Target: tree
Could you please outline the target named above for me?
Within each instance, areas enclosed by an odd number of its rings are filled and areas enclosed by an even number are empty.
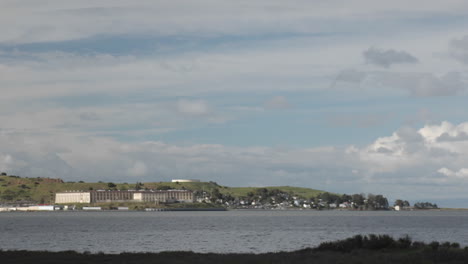
[[[107,184],[109,188],[115,188],[117,185],[111,182],[110,182]]]
[[[218,188],[215,188],[211,193],[211,198],[213,202],[217,200],[218,199],[222,199],[222,194],[220,193]]]
[[[394,206],[398,206],[402,207],[403,205],[403,200],[399,199],[398,199],[394,202]]]
[[[345,194],[344,193],[341,197],[341,202],[351,202],[352,200],[352,196]]]
[[[13,191],[9,190],[5,190],[1,196],[2,199],[7,201],[11,201],[18,195]]]
[[[434,204],[427,202],[418,202],[414,204],[414,207],[418,209],[436,209],[438,208],[437,204],[434,203]]]
[[[364,201],[365,199],[363,195],[361,194],[353,194],[352,197],[352,201],[354,204],[354,205],[358,207],[364,205]]]
[[[375,208],[380,209],[388,209],[389,205],[387,198],[382,195],[376,195],[375,198]]]
[[[173,188],[167,185],[161,185],[156,188],[158,190],[168,190],[173,189]]]
[[[411,206],[410,205],[410,203],[406,200],[397,199],[394,203],[394,206],[407,207]]]
[[[143,188],[144,184],[140,182],[137,182],[135,185],[135,190],[139,190]]]

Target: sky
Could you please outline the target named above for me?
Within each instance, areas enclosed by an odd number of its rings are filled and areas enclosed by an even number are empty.
[[[381,193],[390,199],[437,202],[442,207],[468,207],[468,97],[468,2],[460,0],[434,1],[317,0],[299,1],[255,0],[225,1],[221,0],[123,1],[1,0],[0,5],[0,169],[10,174],[31,177],[59,177],[67,181],[101,181],[124,182],[167,181],[174,178],[193,178],[229,186],[299,186],[341,193]]]

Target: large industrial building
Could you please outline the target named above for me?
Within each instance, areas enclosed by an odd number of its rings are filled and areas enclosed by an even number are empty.
[[[127,191],[105,190],[97,190],[95,191],[69,191],[56,193],[55,202],[57,204],[84,203],[94,203],[117,202],[154,202],[158,203],[179,202],[194,202],[194,196],[192,191],[188,190],[161,190],[139,191]]]

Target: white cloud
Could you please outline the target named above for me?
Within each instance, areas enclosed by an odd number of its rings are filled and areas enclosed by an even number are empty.
[[[378,127],[394,114],[363,105],[358,116],[334,106],[357,98],[372,101],[376,98],[407,94],[416,97],[461,95],[466,91],[466,70],[452,59],[434,54],[446,52],[447,39],[462,35],[467,26],[460,22],[452,22],[451,18],[466,15],[468,4],[462,0],[410,2],[399,0],[384,3],[368,0],[297,1],[293,3],[281,1],[261,1],[227,2],[213,0],[168,2],[164,1],[85,0],[77,2],[48,0],[46,4],[35,1],[7,1],[0,2],[0,25],[5,25],[0,36],[0,124],[0,168],[25,176],[56,176],[78,180],[128,180],[129,176],[142,180],[167,180],[173,177],[201,178],[231,185],[248,185],[283,184],[309,186],[336,191],[398,191],[397,186],[410,186],[422,195],[431,195],[430,187],[417,185],[422,181],[428,184],[442,183],[451,195],[465,195],[455,189],[455,177],[445,177],[439,170],[456,175],[464,168],[468,149],[466,123],[455,125],[446,122],[417,129],[404,127],[365,146],[306,148],[242,147],[197,144],[177,145],[157,141],[141,142],[168,132],[194,127],[209,129],[206,124],[224,122],[256,113],[259,117],[270,113],[263,108],[291,108],[287,98],[296,92],[304,94],[295,113],[303,114],[318,110],[331,115],[334,123],[360,127]],[[91,51],[87,53],[54,51],[55,47],[97,40],[96,36],[154,38],[158,48],[165,49],[164,41],[182,38],[189,48],[180,52],[155,54],[148,48],[146,56],[112,55]],[[466,36],[450,42],[451,57],[466,63]],[[246,94],[270,99],[261,107],[251,107],[259,102],[235,97]],[[323,106],[305,106],[307,97],[323,96]],[[431,121],[431,109],[421,113],[412,124]],[[336,90],[328,89],[333,75],[345,68],[351,69],[340,73],[333,86]],[[410,98],[420,108],[430,108],[426,100]],[[434,28],[433,16],[446,19],[446,24]],[[395,71],[374,71],[374,65],[391,67]],[[389,50],[368,49],[372,45],[394,47]],[[367,49],[365,56],[372,65],[362,65],[362,51]],[[407,24],[408,19],[428,22]],[[397,108],[395,116],[407,113]],[[246,119],[242,126],[249,127],[251,120]],[[128,135],[137,141],[125,142]],[[192,41],[203,45],[192,48]],[[46,45],[49,52],[38,51]],[[74,40],[66,43],[49,42]],[[175,141],[185,142],[180,136]],[[453,116],[445,115],[439,121]]]
[[[455,178],[462,179],[467,178],[468,180],[468,168],[461,168],[461,169],[457,171],[453,171],[447,168],[444,167],[440,169],[439,168],[438,172],[450,178]]]
[[[380,192],[390,196],[396,193],[412,198],[440,196],[449,197],[466,197],[465,191],[453,191],[461,184],[468,184],[466,161],[468,157],[468,140],[454,142],[437,140],[442,134],[455,135],[468,128],[468,122],[455,125],[445,122],[439,125],[427,125],[417,130],[406,126],[387,137],[381,137],[365,147],[350,146],[346,148],[334,147],[304,148],[238,147],[210,144],[176,145],[155,141],[136,143],[125,143],[103,137],[82,137],[78,135],[23,133],[0,134],[0,168],[10,173],[25,176],[44,176],[61,177],[67,180],[81,180],[128,181],[129,176],[138,181],[165,181],[175,177],[196,178],[207,181],[212,180],[223,184],[235,186],[244,185],[295,185],[341,192]],[[398,187],[402,185],[418,188],[417,194],[409,190],[405,193]],[[450,193],[433,194],[433,187],[438,184],[441,190],[450,190]]]

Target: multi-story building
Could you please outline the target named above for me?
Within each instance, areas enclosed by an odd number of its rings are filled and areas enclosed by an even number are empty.
[[[127,191],[105,190],[98,190],[94,191],[89,191],[85,192],[81,191],[69,191],[56,193],[55,204],[80,203],[94,203],[117,202],[156,202],[160,203],[181,202],[194,202],[194,196],[192,191],[188,190],[160,190],[138,191]]]
[[[72,192],[68,192],[56,193],[55,203],[64,203],[62,204],[71,203],[91,203],[91,192],[86,192],[70,191]]]

